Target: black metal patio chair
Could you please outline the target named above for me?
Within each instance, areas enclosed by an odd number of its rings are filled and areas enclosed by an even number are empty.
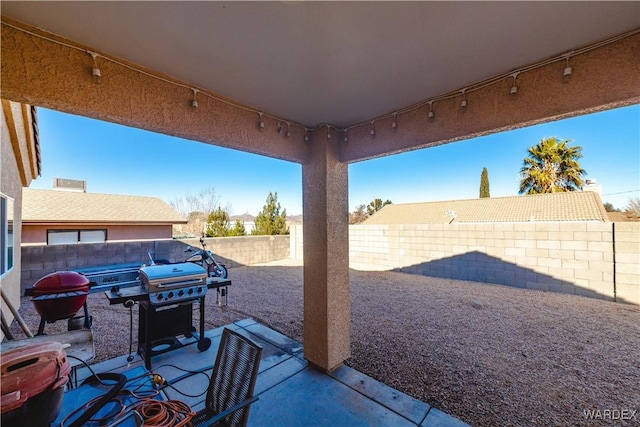
[[[226,328],[223,332],[215,363],[207,392],[204,409],[198,412],[191,422],[193,426],[246,426],[249,413],[250,405],[258,399],[253,393],[258,373],[261,356],[262,348],[252,341],[236,332]]]

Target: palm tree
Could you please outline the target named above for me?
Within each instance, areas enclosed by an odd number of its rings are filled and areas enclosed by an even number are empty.
[[[582,177],[587,172],[579,166],[578,159],[583,158],[581,146],[568,146],[569,140],[561,141],[554,137],[542,139],[538,144],[527,149],[528,155],[524,160],[520,172],[521,178],[519,194],[534,194],[560,192],[579,190],[583,184]]]

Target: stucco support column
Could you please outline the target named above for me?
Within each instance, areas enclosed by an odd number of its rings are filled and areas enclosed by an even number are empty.
[[[304,274],[304,356],[310,363],[323,370],[330,371],[340,366],[344,360],[350,356],[349,248],[348,225],[348,165],[338,160],[338,142],[330,142],[338,139],[327,140],[326,133],[315,132],[310,142],[312,154],[302,167],[304,220],[303,224]]]

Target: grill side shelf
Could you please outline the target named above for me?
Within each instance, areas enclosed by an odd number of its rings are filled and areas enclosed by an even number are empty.
[[[143,301],[148,301],[150,295],[140,285],[131,287],[121,288],[114,292],[111,290],[105,291],[105,295],[108,300],[110,305],[121,304],[129,300],[133,300],[134,302]],[[208,278],[206,282],[208,289],[217,289],[223,287],[231,286],[232,284],[231,280],[227,279],[217,279],[211,280]]]

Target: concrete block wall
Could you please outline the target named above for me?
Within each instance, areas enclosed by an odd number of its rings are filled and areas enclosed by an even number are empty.
[[[615,274],[617,295],[630,302],[634,302],[640,305],[640,223],[622,222],[624,223],[615,223],[614,227],[615,231],[614,236],[615,242],[615,265],[616,270]]]
[[[170,240],[113,242],[92,244],[79,244],[44,246],[21,246],[21,289],[31,286],[40,278],[52,272],[107,265],[136,263],[149,264],[148,252],[155,258],[160,258],[175,262],[185,260],[188,255],[184,250],[189,246],[200,248],[199,239],[185,239],[183,240]],[[217,260],[231,268],[242,265],[248,265],[289,258],[289,235],[282,236],[254,236],[219,238],[209,238],[205,240],[208,249],[212,251]]]
[[[289,251],[291,259],[303,260],[303,235],[302,230],[303,228],[301,224],[295,224],[290,226],[289,230],[290,232],[290,251]]]
[[[569,223],[540,223],[369,225],[350,225],[350,268],[362,270],[392,270],[431,276],[500,284],[530,289],[574,294],[640,305],[640,223],[597,223],[577,222]],[[302,249],[295,249],[296,256],[301,257]],[[295,232],[301,236],[301,228]]]
[[[261,235],[257,236],[249,236],[214,238],[205,238],[206,248],[214,253],[216,260],[221,261],[231,268],[238,266],[262,263],[289,258],[290,254],[290,235],[282,235],[270,236]],[[183,239],[180,241],[195,248],[200,248],[201,246],[198,239]]]
[[[422,224],[412,225],[358,225],[350,227],[350,264],[352,268],[370,270],[394,270],[431,276],[500,284],[525,288],[575,294],[636,304],[640,304],[640,223],[598,223],[576,222],[571,223]]]

